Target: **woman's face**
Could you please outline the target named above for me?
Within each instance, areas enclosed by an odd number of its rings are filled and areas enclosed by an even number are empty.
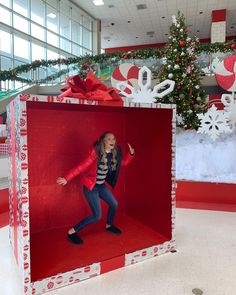
[[[105,136],[104,140],[105,148],[108,151],[110,151],[115,147],[116,139],[114,135],[115,134],[109,133]]]

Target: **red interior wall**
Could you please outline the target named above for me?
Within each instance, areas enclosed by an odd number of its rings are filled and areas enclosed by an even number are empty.
[[[28,102],[28,139],[29,161],[29,181],[30,203],[30,212],[31,232],[36,232],[61,227],[74,225],[82,218],[88,215],[90,211],[89,207],[82,193],[82,187],[77,177],[63,187],[56,184],[57,177],[62,176],[71,168],[87,155],[88,150],[100,135],[102,133],[107,130],[111,130],[116,135],[119,145],[124,149],[124,114],[116,108],[112,108],[108,111],[98,107],[78,105],[64,105],[44,103],[32,103]],[[121,171],[118,183],[115,189],[114,193],[119,203],[119,210],[124,211],[124,171]],[[106,211],[102,216],[106,217]]]
[[[86,105],[71,105],[48,103],[28,102],[28,131],[30,214],[31,229],[32,233],[60,227],[72,226],[89,214],[90,210],[82,192],[82,187],[77,177],[64,187],[55,184],[57,177],[62,176],[72,167],[82,160],[95,140],[106,130],[111,130],[116,136],[118,142],[124,153],[127,149],[127,141],[134,145],[136,156],[132,163],[126,168],[122,168],[114,194],[119,204],[119,211],[127,214],[171,239],[171,143],[172,137],[171,128],[172,110],[135,108],[106,107]],[[103,217],[105,220],[107,207],[103,204]]]
[[[126,171],[126,208],[129,215],[137,219],[144,224],[159,232],[170,239],[171,237],[171,154],[172,132],[171,126],[172,114],[172,110],[154,109],[131,109],[127,115],[126,120],[126,135],[130,142],[134,145],[136,156],[134,163]]]

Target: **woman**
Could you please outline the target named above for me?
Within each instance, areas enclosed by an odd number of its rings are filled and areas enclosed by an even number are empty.
[[[116,210],[118,204],[110,189],[106,186],[105,181],[114,188],[119,174],[120,166],[126,165],[130,163],[134,156],[134,150],[128,142],[129,151],[122,160],[122,153],[120,148],[116,143],[116,139],[113,133],[109,132],[103,133],[90,151],[88,156],[76,166],[69,171],[64,177],[59,177],[56,182],[60,185],[66,185],[68,181],[79,175],[81,176],[80,180],[83,184],[83,191],[91,209],[92,213],[91,215],[85,218],[68,231],[68,239],[73,243],[78,244],[82,244],[83,240],[78,236],[77,232],[84,228],[86,226],[100,219],[101,219],[101,208],[100,199],[103,199],[108,204],[109,208],[107,218],[106,230],[115,234],[121,234],[121,230],[114,226],[114,218]]]

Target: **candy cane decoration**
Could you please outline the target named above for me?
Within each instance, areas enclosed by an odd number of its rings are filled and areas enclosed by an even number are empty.
[[[156,102],[156,98],[162,98],[173,91],[175,85],[174,81],[168,79],[155,86],[152,92],[150,88],[151,84],[151,71],[145,66],[143,66],[139,71],[138,86],[140,87],[137,90],[126,82],[122,82],[118,83],[116,87],[120,92],[120,94],[121,94],[128,98],[132,99],[132,102],[137,103],[152,103]],[[146,83],[143,82],[143,78],[145,75],[146,72],[147,78]],[[161,89],[165,87],[165,86],[169,86],[168,88],[162,91],[160,91]],[[128,93],[124,90],[128,88],[130,92],[131,93]]]
[[[136,89],[138,88],[138,78],[139,68],[136,66],[132,64],[124,63],[126,64],[122,64],[117,67],[116,67],[111,76],[111,83],[114,88],[117,88],[117,84],[121,82],[126,82],[130,85]],[[126,93],[130,93],[129,88],[128,88],[124,90]]]

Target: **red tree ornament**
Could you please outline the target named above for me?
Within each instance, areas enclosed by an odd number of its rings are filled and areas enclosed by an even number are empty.
[[[236,44],[234,42],[231,46],[232,49],[236,49]]]
[[[124,59],[128,59],[128,56],[126,55],[123,56]]]
[[[131,52],[130,56],[131,58],[135,58],[135,53],[133,52]]]
[[[179,41],[179,45],[181,46],[185,46],[186,44],[187,43],[183,40],[181,41]]]

